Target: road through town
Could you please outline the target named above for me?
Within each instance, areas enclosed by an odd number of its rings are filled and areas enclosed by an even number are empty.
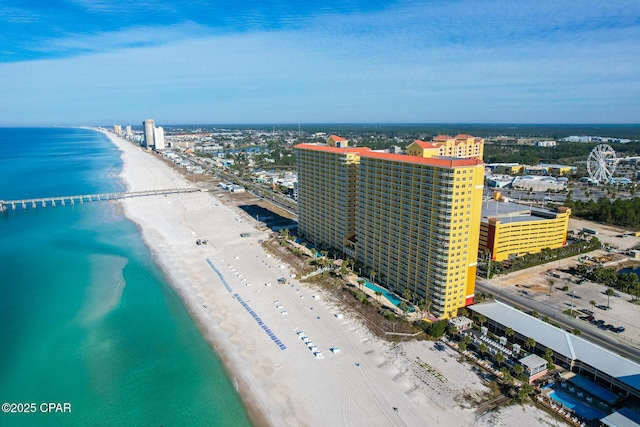
[[[546,316],[553,321],[559,324],[567,331],[571,331],[575,328],[580,330],[583,338],[595,343],[606,349],[636,362],[640,364],[640,350],[632,345],[607,332],[603,332],[580,320],[571,318],[561,313],[558,308],[544,302],[533,299],[512,288],[493,285],[485,280],[478,279],[476,282],[476,292],[480,291],[486,294],[493,294],[496,300],[521,309],[526,312],[537,311],[541,317]]]

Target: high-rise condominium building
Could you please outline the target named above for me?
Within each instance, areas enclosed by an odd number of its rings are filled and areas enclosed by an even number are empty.
[[[336,147],[330,137],[328,141],[331,145],[319,144],[297,144],[298,178],[298,200],[299,232],[310,242],[320,249],[331,248],[344,252],[351,258],[355,258],[353,239],[355,234],[356,208],[356,194],[358,175],[359,154],[371,150],[368,148]]]
[[[121,125],[114,125],[113,128],[114,133],[119,136],[122,135],[122,130]]]
[[[441,317],[450,317],[456,314],[457,309],[473,302],[484,171],[483,163],[477,159],[445,157],[425,157],[386,153],[363,148],[338,147],[329,139],[327,144],[297,144],[299,191],[298,197],[299,215],[299,230],[303,237],[319,247],[334,248],[355,259],[368,273],[375,272],[376,281],[402,295],[408,290],[418,299],[425,299],[430,305],[431,312]]]
[[[125,129],[125,133],[127,138],[131,138],[133,136],[132,129],[130,125],[127,125]]]
[[[144,135],[143,146],[148,149],[152,149],[155,145],[154,138],[155,123],[153,119],[147,119],[143,121],[143,127]]]
[[[165,147],[165,143],[164,130],[162,127],[158,127],[154,129],[154,150],[159,151],[163,150]]]

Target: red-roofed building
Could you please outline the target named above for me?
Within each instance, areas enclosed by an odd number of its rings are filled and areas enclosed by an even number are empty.
[[[406,148],[406,153],[413,156],[428,157],[440,156],[473,158],[482,160],[483,154],[484,139],[465,134],[460,134],[455,137],[447,135],[438,135],[430,142],[416,140]]]
[[[348,145],[348,140],[344,138],[335,135],[331,135],[327,140],[326,142],[328,146],[343,148],[347,147]]]
[[[413,301],[429,300],[432,314],[445,318],[456,315],[458,309],[473,302],[484,172],[484,165],[479,159],[396,154],[355,147],[338,147],[321,144],[298,144],[296,148],[298,163],[298,229],[301,235],[319,249],[333,248],[352,258],[366,271],[374,270],[378,283],[400,295],[406,295],[405,288],[414,296]],[[430,143],[415,141],[416,149],[439,150]]]

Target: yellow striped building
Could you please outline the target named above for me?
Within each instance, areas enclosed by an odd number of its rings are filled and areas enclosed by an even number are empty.
[[[506,203],[499,201],[483,201],[482,219],[480,227],[479,251],[489,253],[494,261],[503,261],[513,257],[539,252],[546,248],[553,249],[565,246],[571,209],[566,207],[560,207],[554,211],[510,202]]]
[[[386,153],[363,148],[338,147],[322,144],[297,144],[299,191],[299,233],[313,244],[334,248],[353,258],[367,269],[375,270],[377,282],[401,295],[408,289],[419,298],[427,298],[432,313],[443,318],[456,315],[457,309],[473,302],[484,172],[483,163],[476,159],[445,157],[425,157]]]

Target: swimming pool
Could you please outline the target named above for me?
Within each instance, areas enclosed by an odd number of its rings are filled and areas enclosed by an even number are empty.
[[[618,396],[614,393],[602,387],[596,383],[582,376],[577,375],[572,378],[569,381],[579,387],[590,393],[599,399],[611,405],[618,400]]]
[[[576,414],[589,420],[604,418],[607,414],[600,410],[592,407],[584,403],[574,399],[574,398],[558,390],[554,390],[549,395],[550,398],[564,406],[574,411]]]
[[[394,294],[384,288],[381,287],[373,284],[367,281],[365,281],[365,286],[370,289],[374,291],[381,292],[383,296],[387,298],[389,300],[396,306],[400,305],[401,300]]]

